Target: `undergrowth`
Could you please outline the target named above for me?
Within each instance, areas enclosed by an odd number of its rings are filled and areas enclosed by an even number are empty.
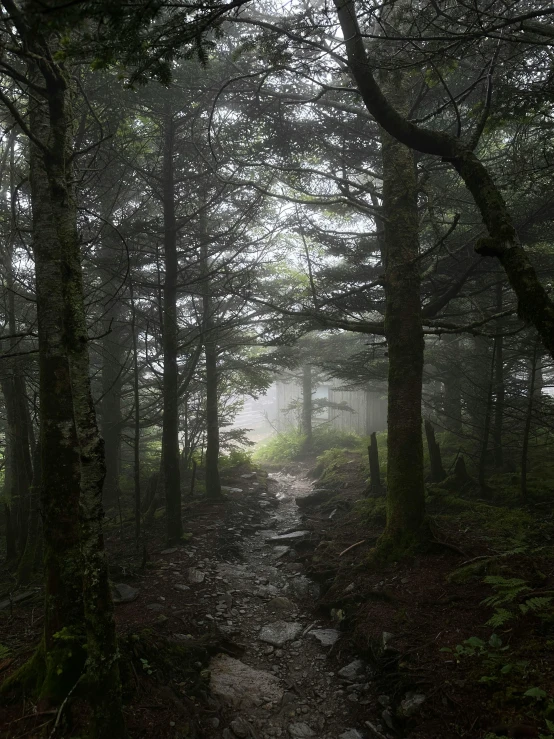
[[[361,438],[354,433],[346,432],[324,425],[314,428],[311,445],[307,445],[306,436],[295,429],[277,433],[268,440],[259,445],[253,455],[253,460],[258,464],[281,465],[301,460],[309,455],[319,455],[332,448],[361,449]]]

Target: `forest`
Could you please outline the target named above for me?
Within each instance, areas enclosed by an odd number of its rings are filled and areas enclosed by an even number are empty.
[[[0,739],[478,739],[554,736],[554,5],[535,0],[0,0]]]

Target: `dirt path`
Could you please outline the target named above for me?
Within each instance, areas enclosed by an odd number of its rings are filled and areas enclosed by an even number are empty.
[[[303,575],[301,566],[294,562],[294,547],[310,536],[308,532],[303,535],[299,511],[293,500],[312,491],[309,481],[283,475],[272,475],[263,505],[268,513],[264,528],[242,539],[240,563],[213,560],[205,563],[214,575],[215,587],[206,599],[210,601],[207,618],[213,618],[220,628],[247,647],[239,660],[226,655],[218,655],[211,663],[211,692],[219,704],[221,718],[211,718],[212,737],[268,739],[274,737],[333,739],[361,739],[367,735],[362,729],[361,715],[369,701],[370,685],[365,665],[360,660],[344,659],[338,663],[334,658],[340,648],[340,633],[315,616],[313,608],[319,587]]]

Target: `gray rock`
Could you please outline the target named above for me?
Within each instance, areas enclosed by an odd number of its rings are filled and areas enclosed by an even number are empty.
[[[241,475],[241,478],[244,479],[248,480],[252,480],[256,478],[256,472],[252,472],[250,473],[246,473]]]
[[[147,609],[153,611],[159,612],[165,610],[165,606],[163,604],[159,603],[151,603],[146,606]]]
[[[236,493],[242,493],[244,489],[240,488],[225,486],[221,486],[221,490],[225,492]]]
[[[234,735],[240,739],[245,739],[251,735],[250,727],[247,721],[240,717],[230,722],[230,728]]]
[[[188,578],[189,582],[198,584],[203,582],[205,578],[205,574],[201,571],[194,568],[189,568],[188,573]]]
[[[174,635],[173,633],[173,638],[179,641],[183,642],[192,641],[194,637],[190,634],[175,633]]]
[[[276,559],[279,559],[291,552],[292,550],[290,546],[276,546],[272,549]]]
[[[394,729],[394,724],[391,712],[387,709],[386,709],[382,712],[381,716],[383,720],[389,729]]]
[[[173,586],[175,590],[183,592],[190,591],[190,587],[186,585],[182,584],[176,584]]]
[[[269,543],[280,544],[285,544],[296,543],[309,537],[311,531],[307,531],[297,531],[286,534],[275,536],[268,540]]]
[[[383,651],[395,651],[390,642],[394,638],[394,634],[387,632],[382,632],[382,636],[381,638]]]
[[[409,717],[417,713],[420,707],[426,701],[426,695],[408,692],[404,700],[401,701],[400,710],[402,716]]]
[[[363,739],[363,735],[358,731],[355,729],[348,729],[348,730],[344,732],[340,735],[339,739]]]
[[[295,622],[276,621],[265,626],[261,629],[258,637],[260,641],[271,644],[276,647],[281,647],[286,643],[295,639],[302,631],[302,624]]]
[[[290,600],[284,596],[280,596],[272,599],[267,604],[268,609],[273,611],[290,612],[295,610],[296,608],[295,604]]]
[[[315,732],[311,729],[309,725],[303,722],[288,725],[288,729],[290,736],[296,739],[303,739],[316,736]]]
[[[280,681],[270,673],[252,668],[239,660],[220,654],[212,659],[210,665],[210,689],[212,694],[220,699],[230,707],[237,709],[249,709],[260,705],[268,700],[275,703],[280,703],[284,691],[280,686]]]
[[[350,682],[354,682],[365,673],[365,664],[360,660],[358,659],[353,661],[341,669],[338,673],[339,676]]]
[[[174,553],[178,551],[178,547],[175,547],[171,548],[165,549],[160,552],[161,555],[169,555]]]
[[[300,599],[319,598],[320,590],[319,585],[301,574],[300,576],[294,577],[287,586],[287,592],[291,592],[295,596]]]
[[[319,641],[323,647],[328,647],[333,646],[340,637],[340,632],[334,629],[316,629],[310,631],[309,634]]]
[[[123,583],[122,583],[112,585],[112,597],[115,604],[125,603],[134,601],[138,596],[139,590]]]

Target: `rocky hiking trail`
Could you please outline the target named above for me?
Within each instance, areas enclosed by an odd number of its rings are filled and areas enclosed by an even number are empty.
[[[134,676],[141,685],[142,696],[127,708],[131,736],[183,739],[190,736],[220,739],[269,739],[275,737],[298,739],[387,739],[380,724],[367,722],[369,703],[375,704],[368,666],[353,653],[348,640],[317,608],[320,586],[306,576],[301,559],[318,545],[317,535],[295,501],[314,493],[313,483],[302,477],[282,473],[268,474],[245,473],[225,489],[226,499],[221,506],[193,503],[184,517],[193,532],[190,541],[184,546],[153,550],[147,569],[133,584],[118,583],[113,587],[121,630],[148,628],[146,640],[161,635],[173,642],[196,645],[203,634],[216,639],[209,661],[197,665],[203,682],[192,710],[195,723],[183,731],[175,715],[175,698],[169,694],[150,693],[150,702],[164,703],[165,717],[144,714],[145,675]],[[147,673],[151,666],[147,658],[140,657]],[[122,567],[122,576],[133,574]],[[151,726],[144,732],[147,716]]]
[[[302,528],[296,499],[312,492],[312,486],[308,481],[286,475],[272,475],[269,480],[266,503],[267,516],[260,529],[242,540],[240,562],[210,560],[205,563],[206,580],[214,585],[204,597],[209,604],[206,617],[218,620],[220,629],[244,643],[246,648],[240,659],[223,654],[215,656],[210,663],[210,692],[221,707],[221,717],[212,718],[212,736],[266,739],[277,737],[336,739],[362,739],[360,708],[368,704],[371,687],[364,663],[360,659],[339,659],[341,634],[314,614],[313,609],[320,588],[302,573],[302,567],[293,561],[295,553],[310,536],[310,531]]]
[[[163,548],[165,521],[157,516],[141,553],[132,545],[133,520],[108,514],[106,532],[120,646],[126,718],[131,739],[268,739],[279,736],[288,739],[388,739],[387,700],[372,683],[369,666],[357,656],[348,633],[339,631],[319,603],[320,586],[308,576],[302,561],[309,561],[322,535],[301,500],[314,494],[314,484],[300,475],[239,470],[227,477],[224,500],[213,506],[200,496],[186,499],[182,515],[188,532],[180,546]],[[7,608],[0,605],[0,642],[9,656],[0,663],[3,678],[30,657],[41,636],[42,585],[40,579],[23,593],[10,589]],[[21,705],[0,705],[0,739],[38,739],[44,735],[45,718],[28,699]],[[65,737],[78,736],[86,715],[77,696],[64,706]],[[328,525],[337,526],[332,514],[325,513]]]

